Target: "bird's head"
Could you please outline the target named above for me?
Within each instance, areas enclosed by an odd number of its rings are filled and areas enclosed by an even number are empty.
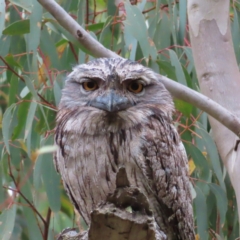
[[[149,69],[136,62],[119,58],[101,58],[88,63],[76,66],[67,78],[65,86],[62,92],[62,96],[59,108],[58,119],[62,119],[64,115],[66,127],[75,127],[76,131],[81,131],[89,134],[99,132],[106,132],[108,131],[115,132],[122,128],[126,129],[143,123],[147,121],[150,115],[156,115],[160,112],[171,118],[173,107],[172,99],[169,93],[160,81],[158,75]]]

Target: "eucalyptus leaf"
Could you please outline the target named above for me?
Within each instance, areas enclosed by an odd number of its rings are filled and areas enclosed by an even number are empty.
[[[11,208],[5,210],[1,213],[0,218],[0,239],[5,240],[9,240],[11,237],[13,231],[16,214],[17,205],[12,205]]]
[[[53,165],[53,159],[52,154],[46,153],[48,154],[44,154],[42,158],[42,174],[43,182],[45,187],[49,202],[50,208],[51,208],[53,212],[58,212],[60,209],[61,204],[60,203],[60,177],[57,173]]]
[[[12,129],[10,128],[12,120],[13,120],[13,116],[15,108],[16,108],[16,104],[15,103],[8,107],[3,116],[2,125],[2,130],[3,140],[5,145],[8,152],[9,154],[10,152],[9,146],[9,142],[11,139],[11,135]]]
[[[200,188],[196,187],[195,188],[197,195],[195,199],[194,198],[194,203],[196,211],[197,221],[197,231],[200,236],[200,239],[208,239],[207,234],[208,225],[207,222],[207,212],[206,199]]]
[[[5,5],[5,0],[0,0],[0,36],[1,38],[2,33],[5,23],[5,7],[6,3]]]
[[[7,35],[12,35],[10,36],[17,35],[21,35],[26,34],[30,32],[30,23],[29,19],[25,19],[27,20],[23,20],[17,21],[11,24],[2,31],[2,34]]]
[[[209,186],[211,190],[214,194],[216,198],[217,203],[217,207],[220,214],[220,225],[222,226],[224,223],[226,215],[228,202],[227,199],[226,193],[221,187],[217,185],[212,183],[213,184],[209,184]]]

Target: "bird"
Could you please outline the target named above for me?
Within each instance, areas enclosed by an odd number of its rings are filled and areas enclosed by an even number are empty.
[[[114,191],[116,187],[116,175],[119,168],[124,167],[131,186],[138,188],[143,192],[148,199],[157,227],[163,234],[162,239],[175,240],[191,240],[195,239],[192,201],[188,171],[188,160],[185,149],[172,119],[174,108],[173,100],[169,92],[161,82],[159,74],[137,62],[120,58],[98,58],[84,64],[77,65],[67,77],[59,105],[56,119],[55,140],[57,150],[54,159],[56,170],[60,173],[64,187],[71,201],[88,226],[90,222],[90,214],[106,197],[109,193]]]

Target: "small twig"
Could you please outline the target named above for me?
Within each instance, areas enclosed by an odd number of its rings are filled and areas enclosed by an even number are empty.
[[[146,10],[142,11],[143,14],[147,13],[155,9],[156,7],[157,6],[153,6],[153,7]]]
[[[75,51],[73,44],[70,42],[68,42],[71,50],[77,63],[78,63],[78,57]]]
[[[51,217],[51,210],[49,207],[48,210],[46,219],[46,223],[44,231],[44,240],[47,240],[48,238],[48,234],[49,228]]]
[[[57,110],[57,109],[54,105],[49,102],[42,96],[40,95],[42,94],[37,93],[37,94],[39,97],[45,104],[44,104],[41,102],[36,101],[37,103],[45,105],[52,108],[52,109]]]
[[[211,184],[210,183],[204,180],[192,177],[188,177],[192,180],[197,181],[207,184]]]
[[[1,55],[0,58],[11,72],[12,72],[24,82],[25,82],[24,78],[17,73],[5,60]]]
[[[89,24],[89,0],[86,0],[86,20],[85,24]]]
[[[11,72],[13,72],[13,74],[14,74],[19,78],[20,78],[22,82],[25,82],[25,79],[21,76],[7,63],[1,55],[0,58]],[[45,98],[38,93],[37,94],[44,103],[45,101],[46,105],[47,105],[53,108],[54,108],[54,106],[48,102]]]
[[[94,0],[94,12],[93,19],[92,23],[94,24],[95,23],[96,11],[96,0]]]

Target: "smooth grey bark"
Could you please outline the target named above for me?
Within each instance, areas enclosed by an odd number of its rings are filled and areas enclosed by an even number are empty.
[[[193,54],[200,87],[202,93],[215,101],[228,110],[238,118],[240,117],[240,75],[233,47],[230,25],[229,12],[230,0],[188,0],[188,14],[190,30],[190,34]],[[240,181],[240,146],[237,147],[236,142],[238,138],[234,133],[210,116],[209,118],[212,129],[212,134],[221,157],[228,172],[237,197],[238,209],[238,214],[240,217],[240,189],[239,185]],[[240,128],[236,128],[237,132],[239,132]]]

